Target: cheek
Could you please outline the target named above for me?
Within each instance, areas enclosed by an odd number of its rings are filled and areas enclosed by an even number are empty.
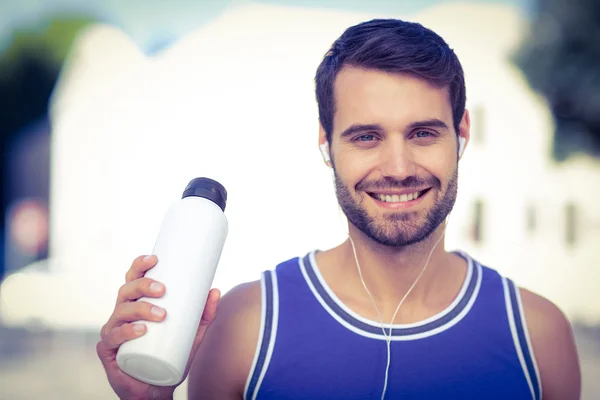
[[[353,157],[347,152],[339,152],[333,156],[333,163],[337,173],[344,181],[351,181],[356,179],[360,172],[363,168],[364,160],[359,157]]]
[[[415,151],[415,162],[419,168],[425,170],[432,175],[444,182],[449,180],[452,176],[457,166],[457,156],[455,152],[450,151],[446,148],[442,149],[422,149],[425,151]]]
[[[371,172],[377,168],[380,159],[378,151],[374,149],[369,150],[352,148],[341,148],[339,152],[333,155],[334,160],[333,161],[338,175],[346,181],[357,183],[364,178],[368,176]]]

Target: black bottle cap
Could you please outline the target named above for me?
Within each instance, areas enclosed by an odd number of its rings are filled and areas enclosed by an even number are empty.
[[[201,177],[193,179],[187,186],[183,193],[182,199],[183,198],[194,196],[205,198],[212,201],[220,207],[224,212],[227,200],[227,192],[223,185],[216,181],[208,178]]]

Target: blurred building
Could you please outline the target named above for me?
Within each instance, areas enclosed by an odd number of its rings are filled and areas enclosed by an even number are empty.
[[[345,229],[334,194],[331,176],[322,164],[317,148],[317,117],[313,81],[315,70],[326,50],[347,26],[381,15],[332,10],[246,4],[233,8],[149,59],[120,30],[97,24],[81,34],[63,71],[52,102],[52,150],[49,273],[30,268],[8,277],[0,288],[0,317],[5,324],[26,324],[31,321],[54,327],[97,328],[107,319],[127,268],[135,256],[150,252],[164,213],[192,177],[209,176],[220,181],[228,188],[230,232],[214,285],[226,291],[239,282],[257,279],[260,271],[317,247],[326,248],[344,240]],[[600,209],[593,203],[600,193],[600,164],[581,157],[557,166],[551,159],[552,121],[542,99],[533,94],[518,69],[509,62],[509,56],[526,34],[526,20],[510,5],[451,2],[415,14],[390,16],[416,20],[437,31],[454,47],[466,70],[468,106],[472,116],[472,139],[460,164],[459,196],[448,230],[447,248],[461,248],[525,286],[554,300],[573,318],[600,323],[600,308],[593,286],[600,276],[594,264],[600,252],[594,245],[600,235]]]

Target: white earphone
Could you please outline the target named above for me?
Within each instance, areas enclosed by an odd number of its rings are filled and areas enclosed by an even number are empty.
[[[331,161],[330,155],[329,154],[327,141],[319,146],[323,158],[325,162],[325,163],[329,164]]]
[[[466,139],[464,137],[460,136],[459,137],[459,158],[463,156],[462,155],[464,151],[466,143]]]

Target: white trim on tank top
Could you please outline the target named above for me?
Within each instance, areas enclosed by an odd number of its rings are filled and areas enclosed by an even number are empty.
[[[386,329],[393,328],[391,329],[398,328],[398,329],[418,327],[437,320],[441,318],[453,310],[462,299],[466,292],[473,275],[473,264],[472,259],[463,253],[459,252],[468,262],[467,273],[458,294],[451,304],[438,313],[424,320],[415,323],[407,324],[394,324],[384,323],[383,325]],[[345,311],[351,316],[356,319],[377,328],[381,328],[382,324],[376,321],[371,320],[360,315],[349,308],[340,300],[327,283],[321,273],[315,258],[316,251],[313,251],[310,255],[310,259],[317,278],[330,297]]]
[[[467,275],[457,296],[449,306],[439,313],[425,320],[410,324],[383,324],[386,329],[393,328],[402,329],[418,327],[440,319],[454,309],[464,296],[473,275],[473,267],[478,269],[476,285],[468,302],[462,310],[452,319],[443,325],[427,331],[414,334],[404,335],[391,335],[391,341],[405,341],[421,339],[435,335],[449,329],[465,317],[472,307],[479,292],[482,278],[482,267],[478,264],[474,265],[472,258],[462,252],[457,252],[468,260],[468,265]],[[368,332],[355,326],[347,321],[334,311],[330,307],[318,292],[307,273],[303,258],[299,258],[300,269],[312,293],[326,311],[343,326],[359,335],[375,339],[386,340],[386,336],[381,333],[376,334]],[[326,291],[330,297],[338,306],[352,317],[374,327],[381,328],[381,323],[362,317],[346,306],[334,293],[324,279],[321,274],[315,259],[315,255],[316,251],[312,251],[309,256],[314,271],[321,285]]]
[[[517,354],[524,374],[533,399],[533,400],[537,400],[536,398],[531,379],[525,360],[518,335],[514,318],[514,314],[513,309],[510,298],[508,283],[506,277],[502,276],[502,282],[504,290],[505,299],[505,303],[510,329]]]
[[[243,395],[243,399],[247,400],[247,393],[258,362],[260,351],[262,345],[267,316],[266,303],[267,294],[266,291],[266,284],[265,280],[262,276],[260,280],[261,292],[261,319],[260,326],[259,335],[255,351],[254,357],[246,382],[244,389]]]
[[[533,347],[531,343],[528,326],[527,325],[522,303],[520,292],[518,288],[519,287],[515,287],[515,291],[517,302],[519,307],[519,311],[521,322],[524,332],[526,340],[526,344],[528,347],[531,361],[533,365],[537,380],[539,393],[539,398],[543,400],[542,385],[541,379]]]
[[[255,400],[259,392],[262,382],[267,371],[271,360],[275,344],[278,325],[279,307],[279,301],[278,284],[276,271],[265,271],[271,276],[272,296],[272,317],[271,332],[264,362],[261,369],[250,400]],[[247,394],[252,378],[255,373],[256,365],[260,356],[266,323],[266,319],[270,317],[267,314],[267,299],[266,280],[262,276],[261,281],[261,326],[253,363],[248,375],[243,395],[243,400],[248,400]]]

